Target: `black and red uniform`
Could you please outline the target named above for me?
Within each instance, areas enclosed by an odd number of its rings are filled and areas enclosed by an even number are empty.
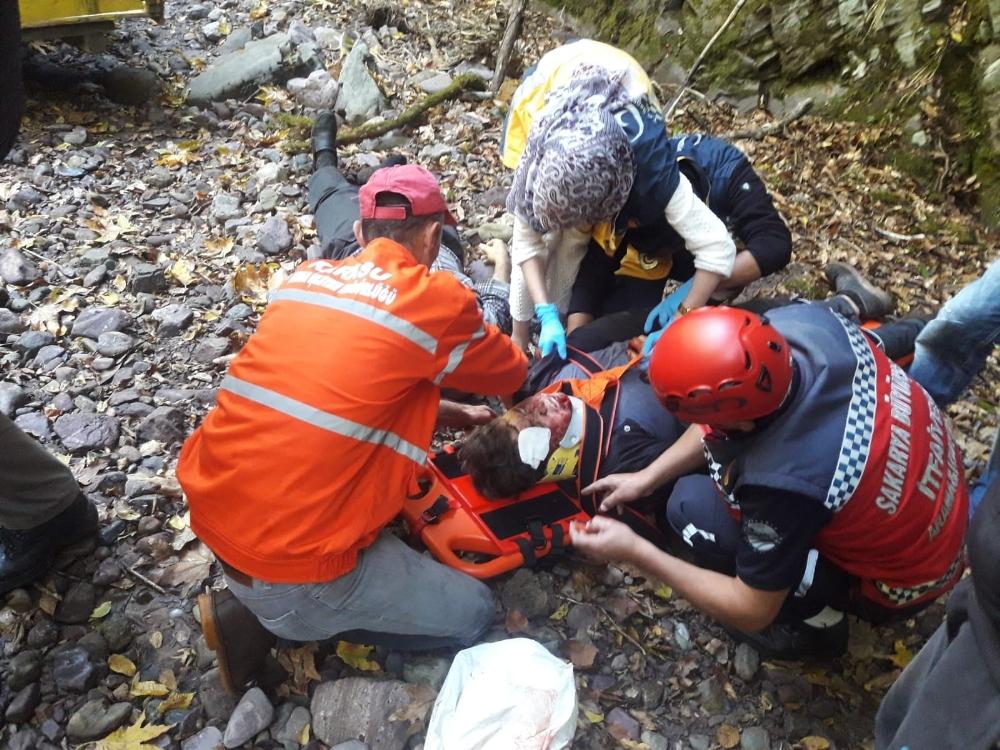
[[[829,605],[875,618],[922,606],[953,587],[964,569],[963,546],[969,505],[961,455],[946,419],[924,390],[878,349],[860,328],[823,306],[811,304],[782,308],[768,313],[769,322],[789,341],[794,361],[793,393],[778,412],[758,422],[754,432],[729,436],[709,432],[704,441],[711,477],[686,477],[677,484],[667,510],[672,527],[713,567],[737,574],[747,585],[762,590],[792,590],[792,611],[796,600]]]

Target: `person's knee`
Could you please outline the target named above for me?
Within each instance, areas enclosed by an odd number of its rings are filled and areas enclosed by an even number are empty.
[[[467,613],[466,620],[461,632],[457,634],[460,639],[468,643],[473,643],[484,635],[492,626],[496,618],[496,610],[495,601],[492,593],[488,587],[480,581],[473,580],[469,591],[466,596],[467,604],[462,610]]]
[[[666,510],[667,520],[673,530],[691,546],[691,541],[685,534],[685,530],[698,519],[701,514],[697,511],[704,500],[704,483],[712,481],[706,477],[700,476],[688,476],[678,479],[668,500]]]

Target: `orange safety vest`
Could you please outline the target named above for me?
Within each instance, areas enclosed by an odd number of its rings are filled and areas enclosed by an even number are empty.
[[[371,544],[385,525],[395,517],[427,456],[436,420],[441,386],[497,396],[513,392],[526,378],[526,358],[507,336],[483,321],[474,295],[448,273],[432,273],[401,245],[381,237],[351,258],[340,261],[317,260],[303,263],[273,296],[256,332],[234,360],[220,388],[215,407],[183,447],[176,472],[190,504],[192,528],[218,556],[237,569],[259,580],[288,583],[320,582],[341,576],[355,567],[358,551]]]

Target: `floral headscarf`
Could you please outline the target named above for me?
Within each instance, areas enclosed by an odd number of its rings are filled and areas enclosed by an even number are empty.
[[[635,160],[626,135],[612,113],[628,103],[627,93],[622,83],[622,74],[613,74],[602,68],[590,65],[577,67],[570,82],[553,93],[550,100],[531,129],[523,155],[514,174],[512,187],[507,200],[507,209],[524,220],[536,231],[541,232],[607,221],[619,212],[627,200],[635,176]]]

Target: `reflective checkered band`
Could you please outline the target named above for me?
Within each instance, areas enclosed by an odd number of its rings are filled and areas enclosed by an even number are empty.
[[[964,554],[961,550],[944,575],[937,579],[911,587],[896,587],[890,586],[880,581],[873,581],[874,586],[881,594],[898,606],[905,606],[938,589],[942,589],[954,579],[964,562]]]
[[[857,363],[851,387],[852,391],[837,466],[824,505],[836,513],[848,502],[860,483],[870,451],[875,424],[875,413],[877,401],[876,377],[877,373],[875,358],[865,337],[858,326],[839,315],[834,314],[845,330]]]
[[[723,483],[723,477],[722,472],[723,468],[722,464],[717,461],[712,454],[707,443],[703,443],[703,447],[706,458],[709,475],[716,485],[725,500],[732,506],[738,508],[739,506],[734,497],[726,488]]]

